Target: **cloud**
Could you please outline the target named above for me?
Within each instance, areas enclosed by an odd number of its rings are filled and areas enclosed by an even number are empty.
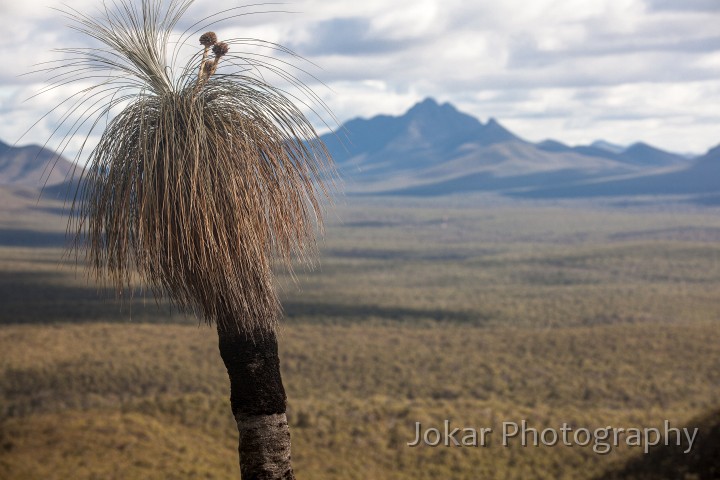
[[[315,23],[308,27],[312,34],[306,36],[305,40],[295,43],[291,43],[290,46],[306,55],[369,55],[397,51],[404,48],[404,43],[400,41],[382,37],[378,32],[373,32],[370,20],[366,18],[355,17],[353,18],[336,18]]]
[[[214,27],[221,37],[259,38],[288,45],[319,67],[302,61],[295,73],[314,88],[342,121],[359,115],[368,116],[379,113],[399,114],[427,95],[452,103],[481,118],[496,117],[528,138],[552,137],[572,143],[604,137],[621,144],[641,140],[682,151],[702,151],[719,142],[716,111],[720,105],[720,3],[716,0],[510,0],[499,2],[492,0],[397,0],[391,3],[381,0],[301,0],[287,5],[266,4],[238,9],[210,19],[221,21]],[[87,41],[68,28],[51,9],[39,7],[48,0],[28,0],[4,4],[0,25],[6,33],[0,41],[0,85],[0,138],[11,142],[35,114],[37,118],[52,99],[21,104],[17,99],[37,90],[37,77],[18,77],[34,63],[59,57],[49,51],[55,47],[80,45]],[[217,2],[197,0],[188,13],[188,19],[202,18],[216,11]],[[35,142],[52,130],[54,120],[49,117],[30,138]],[[97,8],[95,0],[69,0],[70,5],[89,12]],[[275,76],[281,87],[296,92],[290,84]],[[298,58],[280,55],[281,60],[298,64]],[[271,53],[247,46],[249,54]],[[182,26],[187,29],[193,22],[187,19]],[[326,128],[320,118],[317,127]]]
[[[715,0],[685,0],[681,1],[675,0],[647,0],[648,7],[652,10],[663,11],[691,11],[712,12],[716,13],[720,11],[720,4]]]

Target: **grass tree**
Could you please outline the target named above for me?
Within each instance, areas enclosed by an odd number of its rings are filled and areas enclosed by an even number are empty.
[[[85,140],[98,132],[100,140],[92,150],[73,201],[70,228],[77,234],[74,246],[83,251],[96,278],[110,280],[121,294],[142,286],[170,299],[175,306],[194,313],[217,328],[220,353],[230,377],[231,407],[238,427],[241,475],[245,479],[293,478],[285,395],[280,373],[276,330],[281,311],[273,276],[273,266],[312,260],[316,230],[321,224],[321,202],[328,193],[326,180],[332,176],[331,160],[310,122],[294,102],[300,100],[312,108],[327,112],[322,102],[287,68],[291,63],[273,61],[260,48],[281,53],[283,58],[298,59],[290,51],[278,45],[249,38],[219,40],[214,32],[207,31],[215,18],[225,21],[252,13],[242,7],[204,18],[178,33],[182,18],[193,0],[120,0],[110,7],[103,5],[96,15],[65,9],[74,29],[95,39],[95,47],[64,49],[63,61],[45,66],[52,76],[48,88],[78,84],[76,92],[51,111],[65,109],[60,121],[68,135],[63,136],[64,146],[75,136]],[[294,96],[265,82],[265,73],[273,74],[298,93]]]

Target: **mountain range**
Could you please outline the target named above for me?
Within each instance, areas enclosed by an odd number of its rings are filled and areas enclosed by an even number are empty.
[[[439,104],[429,97],[409,109],[405,114],[398,116],[379,115],[369,119],[354,119],[346,123],[337,131],[322,137],[334,158],[345,181],[346,191],[351,194],[366,194],[433,196],[473,192],[493,192],[510,196],[549,198],[682,194],[706,198],[720,193],[720,183],[712,172],[718,172],[717,148],[698,158],[665,151],[641,142],[625,147],[600,140],[586,146],[569,146],[554,139],[533,143],[521,138],[492,118],[485,123],[457,109],[449,103]]]
[[[504,196],[548,199],[678,195],[697,202],[720,203],[720,145],[697,158],[662,150],[641,142],[624,147],[601,140],[582,146],[570,146],[555,140],[533,143],[521,138],[492,118],[485,123],[447,103],[440,104],[429,97],[399,116],[379,115],[368,119],[358,118],[349,121],[336,131],[322,136],[343,178],[344,190],[351,195],[439,196],[480,192],[490,192]],[[73,171],[73,163],[40,146],[14,147],[0,142],[0,185],[28,187],[54,186],[61,188]]]

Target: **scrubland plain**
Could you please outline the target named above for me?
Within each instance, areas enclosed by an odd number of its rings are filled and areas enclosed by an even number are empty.
[[[281,360],[288,395],[295,470],[299,479],[643,478],[717,478],[720,421],[720,210],[678,205],[629,207],[480,201],[436,202],[348,197],[330,211],[318,267],[312,272],[297,270],[297,283],[281,274],[286,314],[280,338]],[[138,292],[120,301],[75,269],[73,258],[61,258],[64,226],[59,204],[13,193],[2,200],[7,207],[0,218],[0,479],[154,479],[237,478],[236,432],[227,400],[228,380],[218,353],[215,330]],[[661,427],[666,419],[675,426],[701,428],[691,453],[683,454],[683,446],[643,448],[621,446],[602,456],[589,447],[500,445],[501,424],[526,419],[533,427]],[[446,419],[458,427],[493,428],[494,435],[485,447],[410,447],[416,422],[440,427]]]

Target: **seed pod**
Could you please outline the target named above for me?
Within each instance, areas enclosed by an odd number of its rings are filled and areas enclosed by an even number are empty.
[[[216,57],[219,58],[227,54],[229,50],[229,46],[226,42],[222,42],[214,45],[212,49],[213,52]]]
[[[216,44],[217,42],[217,37],[215,33],[211,31],[204,33],[200,38],[200,44],[201,44],[206,47],[210,47]]]

